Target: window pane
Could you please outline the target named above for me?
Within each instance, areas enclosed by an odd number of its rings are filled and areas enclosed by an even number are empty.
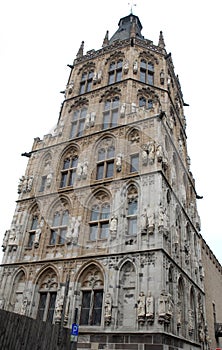
[[[92,209],[91,214],[91,221],[98,221],[99,217],[99,208],[98,206],[94,206]]]
[[[110,207],[107,203],[107,205],[105,205],[102,207],[101,214],[101,219],[105,219],[109,218],[110,214]]]
[[[56,295],[58,293],[54,292],[50,292],[52,293],[49,293],[49,299],[50,297],[49,304],[49,305],[47,317],[47,321],[51,322],[52,324],[54,312],[55,307]]]
[[[152,73],[148,73],[148,84],[153,85],[154,83],[154,77]]]
[[[68,169],[70,166],[70,159],[65,159],[63,165],[63,169]]]
[[[118,70],[120,71],[117,71],[116,76],[116,82],[117,82],[121,81],[122,75],[122,70]]]
[[[91,91],[92,81],[93,80],[91,80],[87,82],[86,91],[87,92]]]
[[[74,183],[76,172],[77,171],[74,170],[70,171],[69,181],[68,186],[72,186]]]
[[[140,64],[140,67],[143,68],[144,71],[146,68],[146,61],[142,60]]]
[[[38,222],[38,217],[34,216],[36,217],[33,217],[32,221],[31,230],[35,230],[37,228]]]
[[[151,109],[153,106],[153,101],[152,100],[148,100],[148,109]]]
[[[68,225],[69,216],[69,212],[70,211],[66,210],[63,212],[62,219],[62,226]]]
[[[108,160],[110,158],[114,158],[115,152],[115,148],[113,147],[109,147],[108,149],[107,156]]]
[[[79,111],[74,111],[73,117],[73,121],[79,120],[78,119],[79,115]]]
[[[85,82],[80,84],[80,89],[79,93],[82,94],[85,92]]]
[[[93,309],[92,316],[92,325],[100,325],[101,323],[101,316],[103,295],[103,291],[94,291]]]
[[[67,177],[68,173],[66,171],[65,173],[63,172],[61,176],[61,181],[60,185],[61,189],[62,187],[66,187]]]
[[[81,81],[85,81],[87,77],[87,73],[83,73],[81,79]]]
[[[53,230],[51,230],[50,245],[55,245],[56,243],[56,237],[57,231]]]
[[[139,100],[139,107],[145,106],[146,104],[146,99],[143,97],[142,96]]]
[[[66,228],[61,228],[63,229],[60,229],[59,239],[58,243],[60,244],[64,244],[65,243],[65,239],[67,230]]]
[[[114,168],[114,162],[109,162],[108,164],[107,162],[106,177],[107,178],[112,177],[113,176]]]
[[[135,215],[137,212],[137,201],[135,200],[128,203],[128,215]]]
[[[87,113],[87,109],[85,108],[83,108],[80,113],[80,118],[85,118]]]
[[[110,64],[109,71],[111,71],[115,69],[115,62],[113,62]]]
[[[109,223],[101,223],[101,227],[100,238],[103,239],[108,237],[109,231]]]
[[[131,235],[136,235],[137,233],[137,218],[128,218],[128,234]]]
[[[46,180],[47,176],[43,176],[41,181],[41,185],[39,191],[42,192],[46,189],[45,188]]]
[[[84,129],[85,120],[83,119],[81,119],[79,123],[79,128],[77,137],[78,136],[82,136]]]
[[[90,225],[90,240],[95,241],[97,238],[98,228],[98,224],[94,224],[96,225]]]
[[[76,123],[72,123],[70,135],[70,138],[74,137],[75,135],[76,137],[77,128],[77,124]]]
[[[110,110],[110,107],[111,103],[108,99],[105,103],[104,111],[105,109],[105,111]]]
[[[100,149],[98,153],[98,160],[100,161],[105,159],[105,150],[104,149]]]
[[[118,117],[118,110],[114,110],[113,112],[112,110],[111,125],[112,126],[116,126],[117,125]]]
[[[152,72],[154,72],[154,66],[150,61],[148,64],[148,70]]]
[[[60,215],[57,211],[57,213],[55,213],[53,220],[53,227],[59,226],[60,222]]]
[[[117,68],[122,68],[122,61],[118,61],[117,64]]]
[[[112,108],[115,108],[119,106],[119,98],[114,98],[112,105]]]
[[[80,324],[83,325],[88,325],[89,323],[89,316],[90,308],[91,296],[91,292],[89,291],[83,291],[82,294],[82,306],[81,311]]]
[[[146,71],[140,70],[140,81],[145,83],[146,81]]]
[[[94,74],[93,70],[92,72],[91,70],[88,75],[88,79],[92,79]]]
[[[104,168],[104,163],[97,165],[97,172],[96,179],[102,179],[103,178]]]
[[[110,117],[110,112],[105,112],[103,115],[103,129],[107,129],[109,127]]]
[[[132,155],[131,157],[130,172],[137,172],[139,168],[139,155]]]
[[[72,169],[74,167],[77,167],[78,162],[78,158],[76,157],[74,158],[72,158],[71,165]]]
[[[35,233],[31,233],[29,234],[28,247],[32,247],[34,241],[35,235]]]
[[[109,84],[115,83],[114,82],[114,72],[110,72],[109,75],[108,85]]]
[[[38,308],[37,318],[41,320],[43,320],[45,307],[46,303],[47,293],[40,293],[40,296]]]

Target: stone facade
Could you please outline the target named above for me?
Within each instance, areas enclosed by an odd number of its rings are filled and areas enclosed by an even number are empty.
[[[25,315],[58,323],[70,328],[74,320],[80,324],[80,340],[97,348],[103,343],[111,344],[115,338],[121,349],[137,348],[141,349],[209,349],[206,333],[205,297],[200,238],[200,222],[196,207],[196,191],[186,147],[186,126],[183,96],[178,78],[175,74],[171,55],[166,52],[162,32],[157,46],[142,36],[140,19],[132,14],[121,19],[116,33],[109,39],[107,32],[101,50],[91,50],[85,54],[83,41],[72,65],[57,126],[52,133],[35,139],[24,176],[19,180],[18,189],[19,196],[11,227],[5,234],[3,245],[4,255],[1,271],[0,307]]]

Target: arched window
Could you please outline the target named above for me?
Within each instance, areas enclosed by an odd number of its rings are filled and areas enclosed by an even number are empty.
[[[105,178],[112,178],[114,174],[114,165],[115,149],[112,138],[108,138],[104,140],[103,141],[100,145],[97,156],[97,165],[96,178],[97,180]]]
[[[109,73],[108,84],[113,84],[113,83],[121,81],[122,77],[123,61],[121,60],[116,61],[118,62],[111,62],[110,66],[109,67]]]
[[[78,137],[83,135],[84,128],[86,116],[87,114],[87,109],[88,108],[84,107],[81,109],[75,110],[73,113],[71,124],[70,138]]]
[[[24,297],[25,283],[25,273],[22,271],[20,271],[15,278],[14,281],[12,289],[12,294],[10,300],[10,311],[12,311],[16,313],[22,313],[22,306]]]
[[[80,278],[81,288],[81,295],[82,299],[81,306],[80,321],[80,325],[100,326],[101,324],[102,309],[103,299],[103,287],[104,283],[103,280],[103,276],[101,272],[97,266],[93,265],[85,270]]]
[[[140,97],[139,102],[139,107],[144,107],[146,109],[152,109],[153,107],[153,103],[152,99],[147,99],[144,97]]]
[[[117,125],[118,118],[119,112],[119,97],[115,97],[115,98],[108,100],[105,101],[103,116],[103,123],[102,127],[103,129],[107,129],[113,127]]]
[[[109,203],[105,203],[100,206],[99,205],[95,205],[92,207],[89,225],[90,225],[90,240],[94,241],[95,240],[108,238],[109,228],[110,207]]]
[[[93,80],[94,72],[95,71],[91,70],[88,72],[83,72],[82,75],[80,83],[80,87],[79,94],[81,94],[91,91],[92,85]]]
[[[75,180],[77,167],[78,161],[78,157],[75,151],[76,150],[72,150],[68,153],[67,153],[63,160],[61,172],[60,188],[71,186],[73,186]]]
[[[36,231],[38,227],[40,218],[40,214],[39,210],[37,206],[35,206],[31,211],[30,218],[29,216],[28,231],[28,236],[27,240],[26,247],[31,248],[33,247],[33,245],[35,238]]]
[[[147,84],[152,85],[154,85],[154,66],[152,62],[147,62],[147,61],[143,59],[140,63],[140,81]]]
[[[66,235],[69,221],[69,213],[67,209],[64,210],[56,211],[54,214],[51,229],[50,240],[49,244],[52,245],[60,244],[64,244],[65,242]]]
[[[41,320],[46,321],[53,322],[53,318],[54,314],[56,300],[58,285],[57,276],[55,272],[51,269],[48,269],[39,279],[38,283],[37,284],[38,293],[37,300],[38,298],[38,303],[37,318]]]
[[[129,235],[133,235],[133,236],[137,235],[137,225],[138,205],[138,193],[136,188],[133,184],[128,190],[127,199],[127,212],[126,214],[128,226],[127,233]]]

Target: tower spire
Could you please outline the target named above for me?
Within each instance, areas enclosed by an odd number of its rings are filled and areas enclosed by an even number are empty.
[[[165,48],[165,44],[163,34],[161,30],[160,32],[158,46],[162,48],[163,50]]]
[[[78,58],[83,56],[84,45],[84,41],[82,41],[79,49],[77,53],[77,56],[76,57]]]
[[[133,14],[133,6],[136,6],[136,3],[132,0],[127,4],[130,6],[130,14]]]

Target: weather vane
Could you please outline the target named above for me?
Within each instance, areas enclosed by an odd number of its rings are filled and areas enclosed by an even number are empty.
[[[135,1],[131,0],[128,4],[130,7],[130,13],[133,14],[133,6],[137,6],[136,5]]]

